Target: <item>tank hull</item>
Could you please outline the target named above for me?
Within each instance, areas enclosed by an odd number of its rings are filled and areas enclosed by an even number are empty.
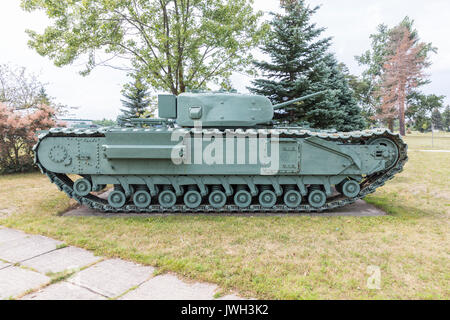
[[[98,210],[110,212],[279,212],[322,211],[347,205],[373,192],[400,171],[407,159],[407,147],[399,136],[383,129],[344,133],[315,132],[297,129],[200,130],[194,129],[162,128],[105,128],[94,130],[53,129],[40,135],[35,151],[37,166],[62,190],[79,202]],[[105,185],[115,185],[107,200],[94,196],[91,191],[100,191]],[[74,182],[69,178],[69,173],[82,177]]]

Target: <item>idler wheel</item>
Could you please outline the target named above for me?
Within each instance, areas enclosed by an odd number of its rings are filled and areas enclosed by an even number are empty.
[[[266,208],[270,208],[274,206],[276,204],[277,198],[276,193],[271,190],[265,190],[261,192],[258,198],[259,200],[260,205]]]
[[[343,194],[347,197],[352,198],[356,197],[359,194],[360,190],[360,186],[356,181],[352,180],[347,180],[346,182],[342,184],[342,194]]]
[[[192,209],[196,208],[200,205],[202,201],[202,197],[200,193],[198,191],[194,190],[190,190],[186,192],[184,196],[184,204],[188,207]]]
[[[175,193],[171,190],[164,190],[159,194],[158,199],[160,205],[165,208],[169,208],[176,204],[176,197]]]
[[[311,191],[308,197],[308,201],[311,206],[315,208],[319,208],[323,206],[326,202],[326,200],[327,198],[325,193],[321,190],[316,189],[316,190]]]
[[[284,195],[284,201],[285,205],[291,208],[295,208],[299,206],[301,204],[302,198],[301,194],[298,191],[294,190],[288,190]]]
[[[369,142],[370,145],[377,145],[384,146],[386,150],[383,152],[382,156],[385,160],[386,169],[388,169],[392,167],[397,161],[399,157],[399,151],[397,145],[391,140],[387,138],[377,138]]]
[[[245,190],[238,190],[234,196],[234,204],[241,208],[244,208],[249,207],[252,201],[252,196],[249,191]]]
[[[215,208],[220,208],[224,206],[226,204],[227,198],[226,194],[223,191],[219,190],[215,190],[213,191],[212,191],[208,198],[209,202],[209,204]]]
[[[88,195],[91,191],[92,189],[92,185],[90,181],[84,178],[80,178],[82,179],[79,179],[74,183],[73,188],[74,192],[79,196],[84,196]]]
[[[124,192],[120,190],[114,190],[109,194],[108,199],[108,201],[109,205],[115,208],[119,208],[123,207],[126,201],[126,196]]]
[[[136,192],[135,193],[133,197],[133,202],[137,207],[141,208],[145,208],[149,206],[151,202],[151,195],[145,190],[140,190]]]

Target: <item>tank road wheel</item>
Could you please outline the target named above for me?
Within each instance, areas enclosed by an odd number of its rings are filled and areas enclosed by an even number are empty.
[[[108,204],[115,208],[119,208],[123,207],[126,201],[126,196],[124,192],[120,190],[114,190],[109,194],[108,199]]]
[[[196,208],[200,205],[202,201],[202,197],[200,193],[198,191],[194,190],[190,190],[186,192],[184,196],[184,204],[188,207],[192,209]]]
[[[260,193],[258,198],[259,202],[260,205],[266,208],[270,208],[274,206],[275,205],[277,201],[277,197],[275,193],[271,190],[267,190],[267,189]]]
[[[391,140],[387,138],[377,138],[369,142],[370,145],[377,145],[384,146],[386,149],[383,153],[382,155],[386,162],[386,169],[388,169],[392,167],[397,161],[399,157],[399,151],[397,145]]]
[[[346,180],[348,181],[344,182],[341,188],[342,188],[342,194],[343,194],[347,197],[352,198],[356,197],[359,194],[360,190],[360,186],[356,181],[352,180]]]
[[[137,207],[141,208],[145,208],[149,206],[151,202],[151,195],[145,190],[139,190],[134,194],[133,198],[133,202]]]
[[[225,193],[219,189],[216,189],[211,192],[208,199],[209,200],[209,204],[215,208],[221,208],[225,205],[227,201],[227,197]]]
[[[319,208],[323,206],[326,202],[326,194],[321,190],[317,189],[312,191],[311,191],[308,197],[308,201],[311,206],[315,208]]]
[[[80,178],[82,179],[79,179],[74,183],[73,188],[74,192],[79,196],[84,196],[88,195],[91,191],[92,189],[92,185],[90,181],[84,178]]]
[[[176,198],[177,200],[175,193],[171,190],[164,190],[159,194],[158,199],[160,205],[165,208],[169,208],[176,204]]]
[[[249,191],[245,190],[238,190],[234,196],[234,204],[241,208],[244,208],[249,207],[252,201],[252,196]]]
[[[284,204],[290,208],[295,208],[299,206],[301,204],[302,198],[301,194],[298,191],[294,190],[288,190],[284,195]]]

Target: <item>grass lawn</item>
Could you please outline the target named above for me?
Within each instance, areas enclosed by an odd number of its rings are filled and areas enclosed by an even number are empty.
[[[431,135],[415,134],[407,137],[410,159],[403,172],[366,200],[387,211],[389,216],[375,217],[321,217],[299,216],[271,217],[219,216],[179,216],[140,218],[63,217],[59,214],[75,204],[39,173],[0,176],[0,224],[28,232],[46,235],[109,257],[118,257],[158,267],[161,272],[172,271],[187,278],[217,283],[225,290],[235,290],[247,297],[285,299],[384,299],[389,298],[410,299],[449,299],[449,273],[450,153],[433,153],[414,151],[431,148]],[[381,271],[381,289],[367,289],[368,266],[378,266]],[[450,135],[440,134],[435,142],[435,149],[450,149]]]

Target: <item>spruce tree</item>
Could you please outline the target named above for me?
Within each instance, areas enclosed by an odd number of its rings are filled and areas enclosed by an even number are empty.
[[[264,78],[255,80],[249,90],[253,93],[267,96],[275,104],[321,91],[326,90],[324,94],[320,95],[290,106],[276,112],[275,118],[292,124],[308,125],[314,128],[335,128],[341,131],[355,130],[364,128],[365,124],[349,86],[346,78],[333,55],[327,52],[330,46],[330,38],[319,39],[325,28],[320,28],[310,21],[311,16],[317,11],[319,7],[311,8],[305,4],[303,0],[284,0],[281,5],[286,14],[273,14],[270,35],[261,50],[270,57],[270,62],[264,61],[254,63],[257,68],[262,71]]]
[[[43,87],[40,88],[39,93],[36,99],[38,104],[43,104],[49,106],[52,104],[51,99],[48,95],[45,88]]]
[[[138,118],[143,116],[148,107],[150,103],[150,99],[147,97],[149,96],[147,88],[139,76],[134,76],[134,81],[125,85],[123,92],[124,99],[121,100],[123,107],[121,110],[121,113],[118,118],[118,122],[120,123],[127,119],[134,118]]]

